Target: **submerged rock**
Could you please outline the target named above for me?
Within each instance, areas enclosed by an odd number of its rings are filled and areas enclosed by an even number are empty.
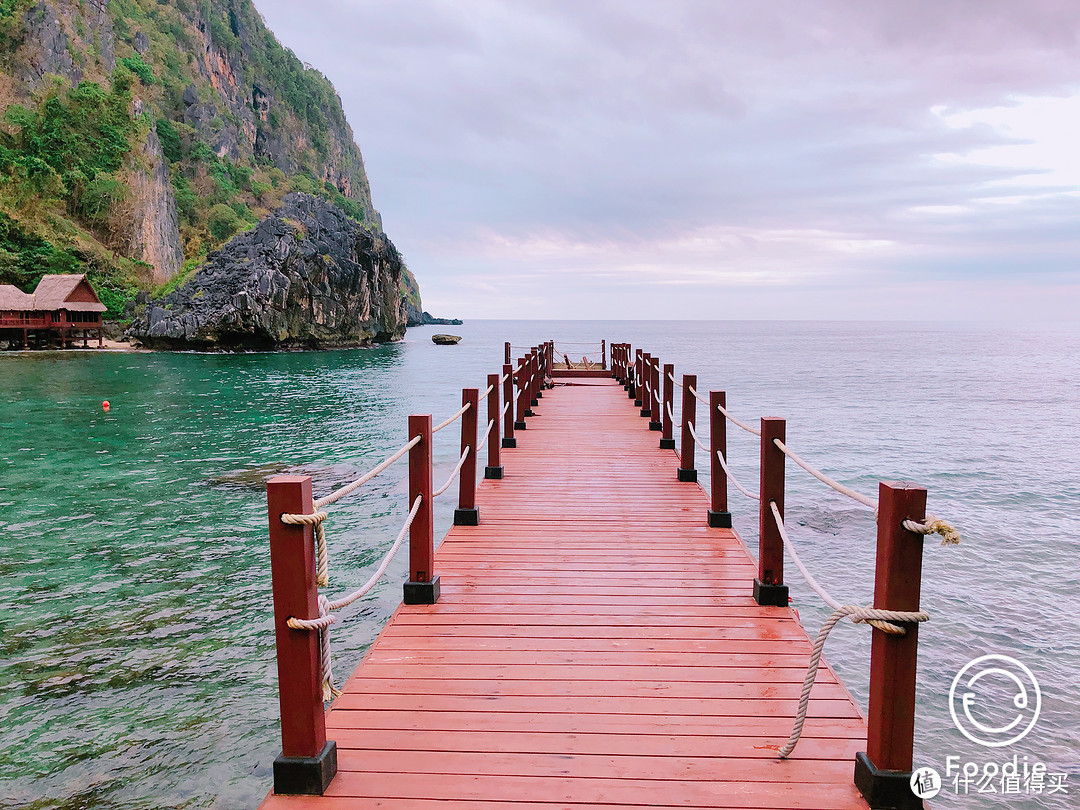
[[[127,335],[151,348],[248,350],[349,347],[402,339],[406,324],[405,297],[401,289],[404,262],[386,234],[369,231],[324,199],[295,192],[285,197],[283,204],[251,230],[237,236],[209,258],[184,286],[160,300],[147,303],[145,312],[135,320]]]

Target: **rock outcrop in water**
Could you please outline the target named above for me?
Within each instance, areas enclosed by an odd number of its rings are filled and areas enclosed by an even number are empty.
[[[406,303],[403,288],[404,265],[401,256],[384,233],[370,231],[324,199],[295,192],[285,197],[282,205],[251,230],[235,237],[209,259],[184,286],[161,300],[148,303],[127,334],[150,348],[249,350],[359,346],[402,339],[406,325]]]

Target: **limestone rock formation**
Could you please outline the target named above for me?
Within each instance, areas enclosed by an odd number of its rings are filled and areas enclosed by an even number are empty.
[[[405,297],[402,291],[405,269],[401,256],[385,234],[369,231],[324,199],[294,192],[285,197],[283,205],[250,230],[235,237],[209,259],[184,286],[163,299],[149,303],[128,334],[150,348],[252,350],[280,348],[322,348],[356,346],[402,339],[406,325]]]

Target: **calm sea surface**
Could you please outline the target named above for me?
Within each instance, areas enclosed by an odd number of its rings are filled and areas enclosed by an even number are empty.
[[[911,324],[711,322],[477,322],[452,329],[465,337],[459,347],[434,347],[431,328],[411,329],[404,343],[360,351],[227,355],[155,353],[41,353],[0,355],[0,806],[26,808],[249,808],[270,788],[272,759],[279,753],[264,478],[282,470],[310,472],[318,495],[348,480],[404,442],[408,412],[447,415],[458,407],[461,387],[478,385],[501,364],[503,342],[627,340],[698,376],[701,389],[726,389],[730,411],[741,417],[785,416],[789,446],[857,490],[876,495],[876,480],[913,480],[929,487],[931,511],[956,523],[965,538],[960,547],[927,542],[922,601],[934,618],[921,631],[917,761],[945,773],[947,755],[978,764],[1041,761],[1069,791],[1006,794],[1000,778],[946,784],[934,807],[1074,808],[1080,800],[1080,329]],[[789,466],[788,520],[807,565],[842,602],[868,603],[873,590],[874,515]],[[1008,654],[1029,666],[1042,688],[1041,716],[1030,734],[1009,748],[990,749],[968,742],[950,720],[948,693],[953,677],[970,659],[989,653]],[[335,592],[362,583],[396,533],[406,509],[405,466],[400,465],[333,509],[329,532]],[[371,598],[354,607],[333,635],[339,681],[351,670],[399,600],[403,559]],[[835,669],[865,708],[870,631],[848,624],[836,628],[826,650]],[[758,450],[753,436],[728,428],[732,471],[754,483]],[[828,613],[790,569],[789,580],[803,621],[813,634]],[[736,528],[755,545],[756,505],[731,492]],[[437,447],[437,480],[449,471],[457,454],[455,437]],[[437,538],[450,526],[452,503],[438,502]]]

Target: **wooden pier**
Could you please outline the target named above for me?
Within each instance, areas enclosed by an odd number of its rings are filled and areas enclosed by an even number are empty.
[[[454,525],[426,566],[438,577],[427,604],[402,604],[323,717],[290,719],[282,725],[325,722],[324,736],[307,735],[308,766],[324,775],[309,795],[268,795],[263,810],[391,808],[752,808],[826,810],[869,807],[853,780],[857,752],[867,751],[867,722],[834,672],[824,663],[814,685],[802,740],[790,758],[777,757],[792,729],[811,651],[811,642],[773,576],[772,606],[761,596],[760,568],[728,523],[725,500],[703,490],[685,468],[686,453],[674,451],[669,409],[650,431],[663,396],[654,375],[640,410],[608,368],[601,377],[557,373],[549,390],[516,377],[529,416],[526,429],[500,442],[496,426],[488,481],[472,485],[476,525]],[[283,635],[306,646],[296,660],[317,666],[309,631],[281,627],[286,614],[275,569],[280,658]],[[318,683],[317,670],[301,672],[299,691],[282,698],[283,716]],[[462,423],[462,444],[477,445],[477,389],[469,390],[474,424]],[[306,569],[296,582],[311,578],[311,526],[285,527],[307,543]],[[508,374],[489,378],[496,405],[487,412],[499,426],[498,393]],[[300,507],[276,505],[271,491],[271,532],[276,512]],[[312,587],[296,597],[312,611]],[[326,777],[330,755],[336,756],[336,776]],[[417,577],[414,547],[409,579]],[[296,676],[295,661],[280,671]]]

